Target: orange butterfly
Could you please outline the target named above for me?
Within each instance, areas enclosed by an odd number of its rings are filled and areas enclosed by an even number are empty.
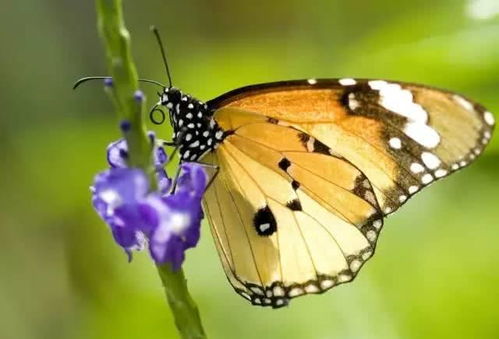
[[[205,196],[204,207],[226,275],[236,291],[255,305],[279,307],[287,304],[290,298],[311,293],[321,293],[339,284],[352,280],[365,262],[373,255],[384,217],[396,210],[414,194],[429,184],[469,164],[479,155],[490,140],[494,124],[494,116],[480,105],[458,94],[418,85],[379,80],[347,79],[302,80],[255,85],[234,90],[206,103],[201,102],[173,87],[165,87],[158,104],[168,108],[174,131],[174,142],[178,145],[182,161],[204,161],[220,169]]]

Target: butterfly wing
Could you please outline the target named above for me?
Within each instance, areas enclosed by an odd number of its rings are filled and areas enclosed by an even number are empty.
[[[307,293],[320,293],[338,284],[351,280],[363,264],[373,253],[377,237],[382,225],[382,215],[369,181],[362,172],[344,158],[330,153],[326,145],[321,145],[320,149],[310,150],[308,143],[320,144],[308,135],[292,127],[274,124],[261,116],[230,109],[219,111],[216,116],[217,121],[224,129],[233,131],[216,151],[203,160],[219,166],[220,171],[216,179],[205,195],[205,209],[226,274],[237,292],[257,305],[279,307],[285,305],[290,298]]]
[[[342,282],[350,281],[373,252],[383,221],[383,216],[396,210],[412,195],[428,184],[470,163],[483,149],[490,139],[494,123],[492,115],[481,106],[455,94],[421,86],[381,81],[344,79],[337,81],[329,80],[297,81],[250,86],[230,92],[207,103],[216,110],[214,118],[228,135],[216,151],[202,159],[220,167],[219,175],[205,196],[205,209],[226,274],[235,290],[254,304],[278,307],[285,305],[290,298],[309,293],[320,293]]]
[[[319,80],[295,81],[258,85],[237,89],[209,102],[210,106],[226,110],[230,108],[262,115],[277,121],[281,125],[292,126],[305,132],[354,164],[369,178],[383,212],[389,214],[401,206],[410,196],[437,179],[467,165],[479,155],[490,139],[494,124],[494,117],[484,107],[456,94],[423,86],[376,80],[341,79],[341,80]]]

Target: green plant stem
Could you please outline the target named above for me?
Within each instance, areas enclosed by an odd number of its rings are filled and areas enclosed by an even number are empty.
[[[159,274],[163,283],[170,307],[175,313],[175,322],[178,330],[183,338],[198,339],[206,338],[197,306],[187,290],[187,283],[182,270],[176,271],[172,271],[171,267],[168,265],[157,266]]]
[[[143,103],[134,99],[134,95],[138,88],[138,76],[131,55],[129,34],[124,24],[122,12],[122,0],[96,0],[98,16],[98,28],[105,45],[108,64],[110,74],[113,79],[113,97],[120,121],[128,121],[131,127],[129,131],[124,133],[129,149],[129,157],[128,161],[130,166],[142,168],[148,173],[150,173],[151,167],[151,146],[146,134],[145,124],[143,120]]]
[[[138,78],[131,54],[129,34],[124,24],[122,9],[122,0],[96,0],[98,23],[99,31],[105,46],[109,71],[113,81],[113,86],[111,90],[111,95],[121,122],[126,121],[130,123],[130,129],[122,130],[128,146],[128,166],[142,168],[154,180],[152,161],[152,146],[147,136],[144,118],[144,100],[137,100],[134,96],[138,89]],[[175,323],[182,338],[206,338],[201,322],[198,310],[188,291],[186,282],[182,269],[173,272],[168,265],[157,266],[164,287],[167,299],[175,319]],[[152,179],[152,187],[157,183]]]

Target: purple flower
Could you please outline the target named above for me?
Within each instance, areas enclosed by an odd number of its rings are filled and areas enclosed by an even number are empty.
[[[154,151],[154,162],[157,177],[160,183],[160,189],[155,192],[150,192],[150,186],[148,178],[142,170],[126,167],[127,149],[125,140],[120,140],[109,145],[107,155],[111,168],[97,175],[91,188],[93,205],[99,215],[110,227],[115,240],[128,254],[130,259],[133,250],[140,250],[148,245],[150,253],[154,261],[159,264],[170,263],[174,269],[179,269],[185,257],[184,251],[198,244],[200,233],[200,223],[203,217],[201,206],[201,200],[207,183],[205,171],[200,165],[192,163],[185,163],[181,165],[181,172],[174,193],[170,191],[171,183],[163,167],[167,160],[166,154],[161,146],[156,145]]]
[[[154,134],[150,131],[149,137],[154,146],[153,154],[155,170],[157,178],[159,190],[161,193],[166,194],[169,190],[171,186],[171,179],[168,177],[164,167],[168,161],[168,157],[162,145],[162,140],[156,140]],[[120,139],[108,145],[107,150],[107,160],[111,168],[126,168],[127,166],[128,151],[127,144],[125,139]]]

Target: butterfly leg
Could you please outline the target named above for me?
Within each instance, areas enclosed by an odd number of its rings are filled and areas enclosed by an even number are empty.
[[[208,168],[214,170],[214,173],[210,178],[206,186],[205,191],[209,188],[215,179],[219,172],[220,168],[218,165],[216,165],[200,162],[193,162],[203,167]],[[176,171],[175,175],[173,179],[172,192],[172,194],[175,193],[176,188],[178,180],[181,170],[181,166],[179,166]]]

